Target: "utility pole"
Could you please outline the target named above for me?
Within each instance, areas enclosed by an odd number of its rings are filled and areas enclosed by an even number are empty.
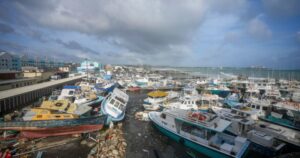
[[[86,71],[87,77],[87,81],[89,81],[88,66],[88,59],[87,58],[85,59],[86,63]]]

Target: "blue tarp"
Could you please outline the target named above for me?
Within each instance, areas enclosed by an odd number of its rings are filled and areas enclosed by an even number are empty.
[[[65,86],[64,85],[63,89],[80,89],[80,86],[76,86],[69,85]]]

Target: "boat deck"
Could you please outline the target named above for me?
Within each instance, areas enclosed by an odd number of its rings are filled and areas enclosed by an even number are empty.
[[[178,121],[179,120],[194,124],[194,125],[198,126],[214,131],[218,132],[222,132],[232,123],[228,121],[221,119],[217,116],[215,114],[207,113],[201,113],[201,115],[205,116],[206,120],[200,121],[202,120],[198,120],[192,119],[188,116],[193,112],[179,109],[171,109],[173,110],[165,111],[165,113],[167,113],[170,115],[175,115],[175,117]]]
[[[255,126],[255,129],[258,129],[263,131],[272,135],[274,135],[274,137],[285,142],[290,143],[296,146],[300,147],[300,131],[295,130],[285,127],[278,125],[277,125],[267,122],[259,120]],[[265,125],[265,127],[261,127],[260,125]]]

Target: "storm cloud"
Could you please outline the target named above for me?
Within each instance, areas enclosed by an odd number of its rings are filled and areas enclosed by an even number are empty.
[[[204,66],[200,64],[209,66],[220,65],[230,65],[231,60],[215,60],[221,55],[228,58],[239,56],[244,53],[253,52],[261,52],[271,48],[261,47],[262,44],[269,45],[276,39],[281,39],[281,35],[274,31],[272,26],[275,22],[274,17],[281,16],[282,12],[287,12],[285,16],[299,16],[299,10],[295,7],[298,2],[293,0],[286,2],[265,0],[261,1],[229,0],[218,1],[214,0],[207,1],[203,0],[128,0],[124,1],[118,0],[91,0],[87,1],[75,0],[49,0],[45,1],[33,0],[18,0],[14,1],[4,0],[1,4],[3,9],[0,13],[0,32],[12,34],[16,32],[23,38],[32,39],[25,43],[41,50],[40,42],[45,49],[52,48],[57,52],[73,59],[87,58],[104,61],[129,64],[182,65]],[[274,51],[283,51],[287,41],[286,39],[279,42],[283,48]],[[238,65],[248,66],[242,60]],[[257,56],[245,55],[254,60]],[[237,51],[242,46],[249,51],[242,50]],[[10,42],[20,43],[24,41],[15,40]],[[289,33],[295,35],[299,30]],[[1,26],[2,22],[9,25]],[[296,28],[299,24],[294,24]]]

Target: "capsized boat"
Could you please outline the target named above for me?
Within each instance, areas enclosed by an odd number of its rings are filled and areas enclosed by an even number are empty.
[[[112,91],[114,92],[109,93],[106,98],[102,101],[101,106],[101,111],[104,115],[105,114],[109,115],[109,119],[114,122],[120,121],[124,119],[125,115],[126,108],[129,98],[129,96],[124,92],[117,88],[116,88]]]
[[[215,114],[209,113],[190,111],[178,109],[173,109],[160,112],[149,112],[149,118],[160,131],[167,136],[176,141],[195,150],[204,154],[210,157],[218,158],[223,157],[241,157],[245,155],[248,149],[250,142],[245,138],[238,136],[236,137],[223,133],[226,128],[230,125],[230,122],[219,118]]]
[[[20,131],[21,133],[20,137],[27,138],[36,138],[54,136],[69,135],[73,134],[86,133],[96,131],[102,129],[107,119],[107,115],[102,115],[100,116],[84,118],[69,119],[55,120],[46,120],[24,121],[16,121],[0,122],[0,130],[11,130]]]

